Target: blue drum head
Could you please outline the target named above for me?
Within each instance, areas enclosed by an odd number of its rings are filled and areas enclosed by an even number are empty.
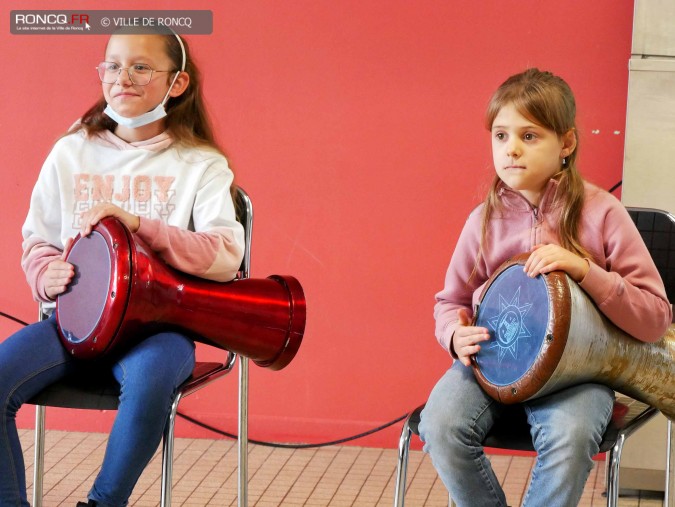
[[[531,279],[524,273],[522,264],[514,264],[500,273],[487,289],[480,304],[475,325],[487,328],[490,333],[490,340],[481,344],[481,349],[475,358],[479,368],[486,380],[496,386],[506,386],[518,381],[527,373],[535,362],[542,348],[547,332],[551,310],[546,282],[541,275]]]

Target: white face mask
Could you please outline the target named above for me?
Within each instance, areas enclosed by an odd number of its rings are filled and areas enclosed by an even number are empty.
[[[129,128],[138,128],[168,116],[164,106],[168,100],[170,91],[174,84],[180,72],[177,72],[162,102],[153,109],[138,116],[130,118],[122,116],[118,113],[108,104],[103,112],[120,125]]]
[[[168,100],[170,91],[180,73],[185,70],[186,62],[186,52],[182,40],[175,32],[174,34],[180,45],[182,53],[182,62],[181,71],[176,73],[162,102],[153,109],[136,117],[130,118],[122,116],[118,113],[108,104],[103,112],[120,125],[130,128],[138,128],[163,118],[167,116],[165,105]]]

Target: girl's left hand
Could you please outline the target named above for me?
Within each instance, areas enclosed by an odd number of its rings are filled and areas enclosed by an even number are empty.
[[[132,233],[138,232],[140,224],[140,217],[127,212],[121,208],[110,203],[102,203],[97,205],[82,215],[81,234],[84,237],[90,234],[94,226],[102,219],[109,216],[116,217],[128,227]]]
[[[567,273],[577,283],[581,282],[588,272],[590,268],[589,264],[587,260],[569,251],[558,245],[550,244],[541,244],[535,246],[524,266],[524,271],[529,277],[534,277],[540,274],[547,273],[557,270],[561,270]]]

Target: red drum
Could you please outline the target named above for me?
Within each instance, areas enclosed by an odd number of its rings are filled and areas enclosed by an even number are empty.
[[[306,304],[302,287],[294,277],[273,275],[265,279],[243,279],[225,283],[214,282],[187,275],[169,267],[146,245],[117,219],[108,217],[102,220],[87,237],[77,236],[65,259],[75,266],[75,276],[67,291],[57,298],[56,316],[62,343],[76,357],[85,359],[98,357],[132,344],[155,331],[168,328],[180,330],[195,339],[251,358],[257,365],[275,370],[285,367],[297,353],[303,337],[306,317]]]
[[[529,254],[522,254],[502,265],[485,285],[475,317],[475,325],[488,328],[491,339],[481,344],[481,350],[472,359],[474,373],[478,382],[491,397],[503,403],[517,403],[548,394],[575,384],[590,382],[602,383],[657,408],[672,419],[675,414],[675,330],[672,326],[662,339],[654,343],[645,343],[635,339],[618,328],[605,317],[581,288],[562,271],[530,278],[522,270]]]

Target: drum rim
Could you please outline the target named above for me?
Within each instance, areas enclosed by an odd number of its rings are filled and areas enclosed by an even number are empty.
[[[306,323],[306,301],[303,289],[299,282],[296,278],[291,276],[272,275],[266,278],[274,280],[283,286],[287,292],[290,311],[289,312],[290,317],[286,334],[286,340],[283,348],[272,359],[261,361],[253,360],[257,366],[268,368],[272,370],[279,370],[288,365],[297,353],[302,342]]]
[[[571,317],[570,313],[571,299],[568,276],[563,271],[556,271],[542,275],[549,297],[551,308],[547,330],[547,337],[543,341],[539,354],[529,372],[510,384],[498,386],[488,381],[481,371],[474,355],[470,359],[476,379],[483,389],[492,397],[502,403],[509,404],[525,401],[537,395],[547,383],[561,360],[566,344],[570,326]],[[490,278],[490,282],[496,279],[502,272],[515,265],[524,265],[530,254],[524,253],[516,256],[502,264]],[[480,300],[481,302],[492,283],[486,283],[481,292]],[[475,323],[477,315],[473,315]]]
[[[124,316],[126,312],[131,288],[132,271],[132,242],[130,238],[131,233],[125,225],[117,219],[108,217],[100,221],[92,230],[100,235],[108,248],[112,265],[110,269],[110,278],[108,286],[108,295],[100,318],[88,336],[76,342],[70,341],[63,331],[61,324],[62,320],[58,296],[56,303],[56,313],[58,332],[64,346],[73,355],[79,358],[87,358],[100,356],[112,347],[115,338],[124,320]],[[79,233],[72,244],[65,257],[66,262],[75,245],[82,237]]]

